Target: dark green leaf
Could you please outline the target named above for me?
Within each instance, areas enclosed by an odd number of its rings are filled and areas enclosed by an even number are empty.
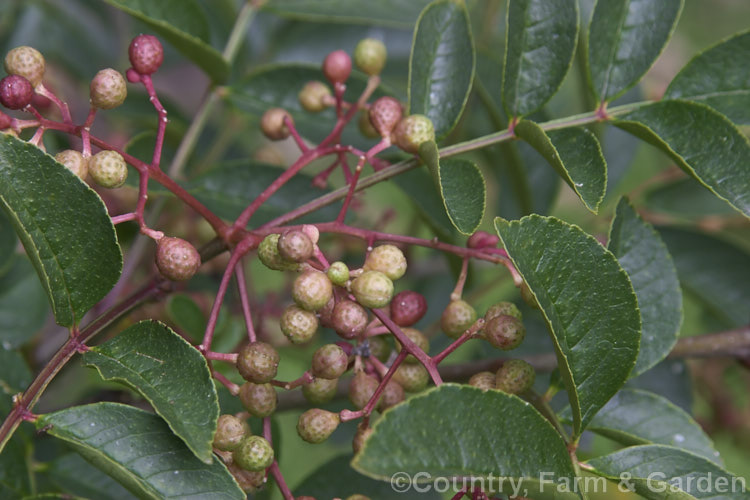
[[[567,128],[545,132],[538,124],[527,120],[523,120],[515,127],[515,133],[538,151],[576,193],[590,211],[596,213],[606,191],[607,168],[596,136],[585,128]]]
[[[436,140],[440,141],[454,128],[465,106],[471,89],[475,66],[475,55],[468,13],[464,4],[453,0],[435,0],[420,15],[415,32],[410,60],[409,79],[409,114],[423,114],[431,119],[435,128]]]
[[[25,256],[16,256],[12,262],[12,268],[4,275],[0,277],[0,342],[11,348],[20,346],[26,342],[43,327],[49,312],[49,308],[45,292],[33,267]]]
[[[615,217],[612,223],[608,248],[616,257],[629,276],[637,297],[642,320],[642,341],[638,359],[631,375],[635,376],[648,370],[665,358],[676,342],[682,320],[682,297],[676,270],[665,244],[651,225],[642,220],[626,199],[622,198],[618,204]]]
[[[388,480],[397,472],[409,474],[417,482],[433,482],[438,477],[452,477],[493,478],[495,487],[499,479],[506,478],[502,485],[502,491],[511,493],[510,478],[516,483],[522,481],[521,491],[527,489],[533,498],[579,498],[575,493],[561,493],[549,484],[541,484],[539,471],[545,471],[548,481],[572,480],[575,474],[564,441],[551,424],[527,403],[516,397],[497,391],[485,392],[466,385],[444,384],[413,397],[386,412],[374,425],[374,431],[352,463],[355,469],[375,479]]]
[[[32,374],[26,362],[19,352],[11,350],[6,350],[3,346],[0,349],[0,391],[9,396],[14,395],[25,390],[32,380]]]
[[[672,34],[677,22],[684,0],[608,0],[597,2],[590,22],[587,48],[588,54],[589,75],[595,96],[601,101],[608,102],[623,94],[626,90],[636,84],[648,70],[661,53]]]
[[[428,4],[430,0],[412,0],[405,2],[398,0],[381,0],[374,2],[370,0],[272,0],[264,4],[264,9],[279,15],[296,19],[324,22],[355,23],[361,24],[393,26],[404,28],[411,28],[419,15],[420,11]]]
[[[573,412],[574,434],[578,436],[597,412],[624,384],[635,364],[638,352],[641,329],[636,297],[627,275],[612,254],[579,228],[555,218],[532,215],[512,223],[496,217],[495,227],[511,259],[535,296],[552,334],[562,378],[565,383]]]
[[[187,295],[183,294],[178,294],[171,297],[167,304],[167,312],[172,322],[181,330],[193,339],[202,339],[206,327],[207,319],[203,311],[197,303]]]
[[[0,497],[9,500],[21,499],[25,494],[30,494],[33,488],[31,468],[31,447],[21,435],[17,434],[6,444],[0,457]]]
[[[511,0],[508,5],[506,23],[506,41],[502,91],[504,107],[508,116],[512,117],[528,115],[541,108],[559,89],[572,63],[578,36],[578,9],[576,0]]]
[[[210,40],[209,26],[205,18],[205,14],[198,3],[193,0],[160,0],[156,2],[149,0],[104,0],[108,3],[142,21],[152,28],[185,56],[195,63],[215,81],[220,83],[226,80],[229,75],[229,65],[220,53],[209,44]]]
[[[68,409],[40,416],[35,423],[38,429],[44,429],[53,436],[65,441],[88,461],[118,481],[140,498],[156,499],[193,497],[242,500],[246,498],[222,463],[215,456],[211,465],[201,462],[171,431],[164,421],[157,416],[139,409],[115,403],[98,403]]]
[[[84,313],[106,295],[118,280],[122,265],[122,258],[113,227],[105,206],[99,196],[70,171],[34,146],[4,134],[0,139],[0,206],[5,210],[37,271],[50,300],[58,324],[70,327],[81,321]]]
[[[685,361],[680,359],[666,359],[648,371],[627,381],[626,388],[637,389],[649,391],[664,397],[686,412],[692,412],[693,404],[693,391],[691,377]]]
[[[623,474],[628,474],[625,478],[638,494],[646,498],[655,500],[674,499],[709,498],[713,500],[748,499],[750,495],[745,491],[744,481],[704,458],[676,448],[660,445],[643,445],[624,449],[608,455],[590,460],[587,464],[593,467],[593,473],[620,481]],[[675,489],[670,488],[671,484]]]
[[[737,215],[733,207],[704,188],[699,182],[692,178],[683,178],[676,181],[651,189],[646,193],[645,202],[650,211],[662,212],[678,218],[695,218],[715,216]]]
[[[721,112],[734,122],[740,124],[750,125],[750,65],[738,63],[750,59],[750,30],[733,36],[704,51],[693,58],[678,74],[672,81],[666,91],[664,97],[670,99],[686,99],[702,102]]]
[[[746,216],[750,216],[750,169],[746,168],[750,157],[750,142],[727,118],[705,105],[686,101],[664,101],[645,106],[618,118],[614,124],[656,146],[670,156],[681,168],[694,177],[719,197],[727,201]]]
[[[122,332],[115,338],[84,353],[83,360],[85,364],[96,368],[105,380],[118,380],[140,392],[169,426],[201,460],[207,463],[212,461],[212,443],[219,412],[218,399],[205,358],[191,345],[163,324],[153,321],[143,321]]]
[[[117,482],[84,460],[77,453],[69,453],[56,459],[50,463],[46,473],[55,484],[68,494],[75,494],[85,498],[115,500],[129,500],[135,497]]]
[[[15,249],[18,242],[14,229],[10,221],[4,211],[0,210],[0,276],[1,276],[10,269],[12,264],[15,259]]]
[[[444,203],[437,189],[434,189],[432,179],[426,169],[416,168],[394,177],[393,180],[408,196],[410,200],[415,206],[418,212],[431,228],[441,239],[450,240],[455,233],[455,228],[446,213]]]

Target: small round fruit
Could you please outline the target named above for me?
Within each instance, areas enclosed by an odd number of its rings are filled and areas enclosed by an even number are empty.
[[[336,285],[341,286],[345,285],[349,279],[350,275],[350,271],[347,265],[344,262],[338,261],[333,263],[332,263],[327,271],[327,275],[331,282]]]
[[[370,497],[368,497],[362,494],[354,494],[349,496],[344,500],[371,500]]]
[[[376,100],[371,106],[369,112],[369,118],[370,122],[373,127],[381,137],[389,137],[402,118],[403,112],[400,102],[394,98],[387,95]]]
[[[368,315],[366,310],[360,305],[355,302],[348,300],[340,300],[335,306],[333,310],[331,320],[333,328],[337,334],[346,339],[352,339],[363,333],[368,323]]]
[[[115,108],[121,105],[127,97],[127,88],[125,78],[118,71],[108,68],[98,72],[92,80],[90,86],[90,97],[92,106],[97,108],[106,110]]]
[[[397,382],[408,392],[418,392],[424,389],[427,385],[429,378],[429,374],[423,365],[418,363],[410,364],[405,363],[400,365],[394,374],[393,379]]]
[[[414,328],[404,327],[401,331],[424,352],[429,354],[429,345],[430,347],[429,339],[420,331]],[[410,354],[404,360],[405,363],[414,363],[418,362],[417,358]],[[396,348],[399,353],[402,348],[401,342],[396,342]]]
[[[390,312],[391,318],[398,326],[410,326],[415,324],[423,317],[427,310],[427,303],[425,297],[421,294],[414,291],[407,290],[398,293],[393,298],[390,304]]]
[[[535,373],[534,369],[530,364],[523,360],[517,359],[512,359],[504,362],[496,374],[495,387],[504,392],[512,394],[520,394],[530,389],[533,385],[535,378]]]
[[[27,46],[19,46],[9,51],[6,56],[4,62],[5,71],[10,75],[17,75],[26,78],[35,89],[41,83],[45,72],[46,64],[45,60],[42,54],[34,48]]]
[[[318,320],[315,313],[300,308],[292,304],[286,308],[282,314],[280,321],[280,327],[285,336],[294,344],[301,344],[310,341],[318,328]]]
[[[371,308],[380,308],[388,305],[393,295],[394,288],[391,279],[379,271],[366,271],[354,280],[351,285],[351,291],[361,305]]]
[[[405,117],[401,120],[396,127],[393,134],[395,141],[399,148],[409,153],[415,154],[419,152],[419,147],[422,143],[435,140],[435,134],[434,127],[430,119],[423,115],[416,114]]]
[[[310,238],[304,232],[297,230],[293,230],[285,233],[278,238],[277,247],[282,258],[288,261],[299,262],[303,262],[312,257],[314,250],[314,246]]]
[[[360,132],[364,137],[369,138],[378,138],[381,136],[378,132],[373,126],[370,120],[369,110],[361,110],[358,122],[358,127]]]
[[[320,325],[326,328],[333,328],[333,312],[336,302],[335,298],[331,298],[327,304],[317,312],[319,319]]]
[[[495,389],[496,378],[496,374],[488,371],[484,371],[475,374],[469,379],[468,384],[486,391],[491,389]]]
[[[359,452],[367,439],[369,438],[373,431],[371,427],[363,425],[363,423],[359,423],[352,442],[352,447],[355,454]]]
[[[497,348],[503,350],[512,350],[519,346],[525,337],[525,328],[520,320],[514,316],[506,315],[500,315],[494,317],[486,323],[481,335],[492,345]]]
[[[377,39],[371,38],[361,39],[355,48],[354,53],[354,61],[356,66],[365,73],[369,75],[379,75],[385,64],[387,56],[387,50],[383,42]]]
[[[344,83],[348,78],[351,72],[352,62],[350,56],[342,50],[337,50],[328,54],[324,60],[322,67],[323,72],[326,78],[332,83]]]
[[[464,300],[455,300],[450,302],[442,314],[441,319],[441,328],[450,338],[458,338],[474,323],[477,318],[477,314],[474,308]]]
[[[243,438],[237,448],[233,451],[232,458],[235,464],[246,470],[253,471],[260,471],[266,469],[273,463],[274,455],[273,449],[268,441],[260,436],[253,435]]]
[[[201,264],[201,259],[199,253],[192,244],[180,238],[172,237],[163,237],[157,242],[156,260],[156,264],[161,274],[166,278],[173,281],[184,281],[189,279],[194,275]]]
[[[311,81],[306,83],[302,90],[298,93],[298,98],[304,110],[311,112],[318,112],[322,111],[328,107],[328,102],[331,95],[331,90],[323,82],[317,81]]]
[[[495,304],[490,307],[485,314],[484,318],[487,323],[493,318],[497,316],[503,315],[507,315],[515,317],[520,320],[522,320],[522,313],[515,304],[511,302],[504,301]]]
[[[298,276],[293,285],[292,290],[292,295],[293,299],[298,306],[309,311],[316,311],[322,309],[329,301],[333,296],[333,286],[326,274],[319,271],[309,270]]]
[[[128,51],[130,63],[135,71],[140,74],[149,75],[157,71],[163,62],[164,56],[163,46],[155,36],[147,34],[140,34],[131,41]]]
[[[0,130],[4,130],[9,128],[12,124],[12,118],[8,115],[0,111]]]
[[[374,394],[379,385],[379,381],[374,377],[361,371],[356,373],[349,386],[349,398],[353,405],[358,409],[363,409],[367,404]]]
[[[278,398],[275,388],[269,383],[261,384],[257,384],[250,382],[246,382],[240,387],[239,398],[243,405],[251,415],[261,418],[269,416],[275,412],[278,402]]]
[[[104,150],[92,156],[89,160],[89,172],[94,181],[102,187],[111,189],[120,187],[125,183],[128,173],[126,162],[120,154],[114,151]]]
[[[312,360],[312,372],[315,377],[327,379],[337,379],[346,371],[349,362],[348,357],[342,348],[334,344],[327,344],[317,349],[313,355]]]
[[[370,356],[372,356],[383,362],[385,362],[390,356],[392,349],[389,341],[386,335],[376,335],[368,338]]]
[[[298,263],[284,259],[281,255],[278,249],[278,242],[280,238],[280,234],[269,234],[263,239],[258,248],[258,257],[263,264],[270,269],[282,271],[283,270],[296,270],[300,267]]]
[[[34,95],[34,90],[30,82],[24,77],[17,75],[10,75],[0,79],[0,103],[7,108],[13,110],[23,109],[30,104]]]
[[[257,384],[261,384],[269,382],[276,376],[280,358],[278,353],[274,347],[269,344],[264,342],[256,341],[246,345],[239,351],[236,366],[241,376],[246,380]]]
[[[246,421],[238,418],[233,415],[225,414],[219,416],[217,424],[217,428],[213,442],[213,447],[222,451],[230,451],[234,450],[245,436],[251,434],[250,428]]]
[[[265,471],[249,471],[241,468],[232,462],[225,465],[234,478],[244,493],[254,493],[266,483],[266,476]]]
[[[308,402],[319,405],[327,402],[331,400],[335,397],[337,391],[338,379],[334,379],[314,378],[312,382],[305,384],[302,388],[303,395]]]
[[[297,425],[297,431],[300,437],[307,442],[314,444],[318,444],[326,440],[336,429],[340,422],[339,414],[316,408],[313,408],[300,415]]]
[[[287,118],[293,122],[291,115],[285,110],[281,108],[270,108],[262,115],[260,125],[263,133],[269,140],[276,141],[285,139],[290,136],[290,131],[285,122],[285,118]]]
[[[399,383],[391,379],[389,380],[384,389],[378,405],[378,410],[382,412],[391,407],[405,400],[404,388]]]
[[[387,276],[390,280],[397,280],[405,274],[407,266],[406,258],[401,250],[394,245],[386,244],[374,248],[367,256],[363,267],[365,271],[379,271]]]
[[[88,173],[88,166],[89,164],[88,159],[83,157],[81,153],[75,150],[65,150],[55,154],[55,160],[65,166],[81,179],[84,180]]]

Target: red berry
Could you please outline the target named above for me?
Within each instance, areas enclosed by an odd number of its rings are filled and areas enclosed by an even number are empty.
[[[6,114],[0,111],[0,130],[8,129],[11,126],[12,122],[12,118]]]
[[[168,279],[175,281],[184,281],[190,279],[195,273],[201,264],[201,259],[199,254],[193,245],[183,239],[174,237],[163,237],[157,242],[156,264],[161,274]]]
[[[369,112],[369,119],[372,125],[381,137],[388,137],[402,118],[402,108],[400,102],[392,97],[386,96],[378,99],[371,105]]]
[[[323,72],[326,78],[333,83],[344,83],[348,78],[351,72],[352,64],[350,56],[344,50],[337,50],[327,55],[322,66]]]
[[[425,297],[421,294],[417,292],[408,290],[400,292],[394,296],[390,304],[390,312],[392,320],[399,326],[410,326],[416,323],[423,317],[427,310],[427,305]]]
[[[33,88],[30,82],[22,76],[16,75],[9,75],[0,80],[0,103],[7,108],[14,110],[22,109],[30,104],[34,94]]]
[[[149,75],[158,70],[163,61],[164,55],[164,51],[161,43],[154,35],[142,34],[137,36],[131,41],[128,52],[130,61],[133,69],[137,72],[144,75]]]
[[[368,323],[368,316],[366,311],[361,305],[349,300],[340,300],[334,307],[331,320],[334,330],[342,337],[346,339],[352,339],[363,333]]]

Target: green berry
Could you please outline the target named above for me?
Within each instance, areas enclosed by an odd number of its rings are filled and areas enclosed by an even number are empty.
[[[399,366],[393,376],[393,380],[397,382],[408,392],[418,392],[424,389],[427,385],[429,378],[429,374],[423,365],[418,363],[410,364],[403,363]]]
[[[535,372],[532,366],[524,360],[516,359],[512,359],[504,362],[496,374],[495,384],[497,389],[510,394],[521,394],[529,389],[533,386],[535,378]]]
[[[303,262],[309,259],[314,254],[314,245],[310,238],[303,231],[293,230],[285,233],[278,238],[277,247],[282,258],[288,261],[299,262]]]
[[[371,427],[359,423],[352,442],[352,447],[355,454],[359,452],[367,439],[369,438],[373,431]]]
[[[348,357],[342,348],[334,344],[327,344],[317,349],[313,355],[312,362],[312,372],[315,377],[327,379],[338,379],[346,370],[349,362]]]
[[[249,471],[241,468],[232,462],[225,465],[243,491],[247,493],[253,493],[257,491],[266,483],[266,475],[264,470],[258,471]]]
[[[299,418],[297,425],[297,431],[300,437],[307,442],[314,444],[319,444],[326,440],[336,429],[340,422],[339,414],[316,408],[305,411]]]
[[[364,110],[360,112],[358,123],[358,127],[360,132],[364,137],[369,138],[378,138],[381,136],[378,132],[373,126],[370,119],[370,114],[368,110]]]
[[[333,296],[333,290],[331,282],[327,275],[319,271],[313,270],[308,270],[298,276],[293,285],[292,290],[292,295],[293,299],[298,306],[309,311],[316,311],[322,309],[330,300]]]
[[[507,315],[515,317],[520,320],[522,320],[522,313],[514,303],[505,301],[493,305],[489,308],[485,314],[484,318],[487,323],[493,318],[497,316],[503,315]]]
[[[283,333],[292,343],[297,344],[308,342],[313,336],[317,330],[318,326],[318,320],[315,313],[300,308],[293,305],[286,308],[282,314],[280,322],[280,326]]]
[[[65,166],[81,179],[84,180],[88,173],[88,164],[89,166],[88,158],[84,158],[80,152],[73,150],[65,150],[55,154],[55,160]]]
[[[397,280],[405,274],[407,266],[406,258],[401,250],[394,245],[386,244],[374,248],[367,256],[363,268],[366,271],[378,271],[384,274],[391,280]]]
[[[266,469],[273,463],[274,455],[273,449],[268,441],[260,436],[251,435],[243,438],[237,448],[233,451],[232,458],[234,462],[243,469],[251,471],[260,471]]]
[[[166,278],[173,281],[184,281],[190,279],[201,265],[201,259],[199,254],[193,245],[183,239],[174,237],[163,237],[157,242],[156,260],[156,264],[161,274]]]
[[[240,387],[239,398],[243,405],[251,415],[262,418],[269,416],[275,412],[278,402],[278,398],[275,388],[269,383],[261,384],[257,384],[250,382],[246,382]]]
[[[403,387],[397,382],[392,379],[389,380],[384,389],[377,408],[382,412],[391,407],[404,401],[405,396]]]
[[[317,81],[311,81],[306,83],[302,90],[298,93],[298,98],[304,110],[311,112],[318,112],[322,111],[328,107],[328,101],[330,100],[331,90],[323,82]]]
[[[92,156],[89,160],[89,172],[93,180],[102,187],[111,189],[120,187],[124,184],[127,178],[128,172],[127,166],[122,156],[118,152],[107,150],[103,150]]]
[[[274,347],[264,342],[256,341],[246,345],[239,351],[236,366],[241,376],[246,380],[257,384],[261,384],[269,382],[276,376],[280,358],[278,353]]]
[[[510,350],[518,347],[525,337],[525,328],[520,320],[516,317],[508,315],[500,315],[494,317],[487,322],[481,334],[490,344],[499,349],[506,350]]]
[[[335,397],[337,391],[338,379],[334,379],[314,378],[312,382],[305,384],[302,388],[302,392],[307,401],[313,404],[323,404],[331,400]]]
[[[290,136],[290,131],[285,122],[285,118],[288,118],[293,123],[291,115],[285,110],[281,108],[270,108],[262,115],[260,125],[263,133],[269,140],[276,141],[285,139]]]
[[[45,72],[46,64],[45,60],[42,54],[34,48],[27,46],[19,46],[9,51],[6,56],[4,62],[5,69],[8,74],[21,76],[27,79],[33,87],[37,87],[42,81]]]
[[[98,72],[92,80],[90,86],[90,97],[92,106],[97,108],[106,110],[115,108],[121,105],[127,97],[127,89],[125,79],[120,73],[113,69],[108,68]]]
[[[420,331],[413,328],[406,327],[402,328],[402,332],[424,352],[429,354],[429,345],[430,347],[429,339]],[[404,361],[406,363],[415,363],[419,361],[411,354],[406,357]],[[396,348],[399,353],[402,348],[401,342],[396,342]]]
[[[484,371],[475,374],[469,379],[468,384],[486,391],[491,389],[495,389],[496,378],[496,374],[488,371]]]
[[[395,141],[399,148],[409,153],[415,154],[419,152],[419,147],[422,143],[435,140],[435,134],[434,127],[430,119],[423,115],[416,114],[405,117],[401,120],[396,127],[393,134]]]
[[[354,280],[351,285],[351,291],[361,305],[371,308],[379,308],[388,305],[393,295],[394,288],[391,279],[379,271],[366,271]]]
[[[379,385],[379,381],[374,377],[365,373],[360,370],[351,381],[349,387],[349,398],[353,405],[358,409],[363,409],[372,397]]]
[[[384,362],[389,358],[392,351],[390,343],[386,335],[376,335],[368,338],[370,355]]]
[[[263,239],[258,248],[258,257],[263,264],[270,269],[282,271],[285,270],[296,270],[300,268],[299,263],[284,259],[279,252],[278,245],[280,238],[280,234],[270,234]]]
[[[371,500],[370,497],[360,494],[354,494],[349,496],[344,500]]]
[[[402,118],[403,114],[402,108],[400,102],[394,98],[389,96],[385,96],[374,101],[369,110],[368,116],[371,124],[379,136],[384,137],[389,137]]]
[[[327,275],[331,282],[336,285],[341,286],[345,285],[348,280],[350,275],[350,271],[347,265],[340,261],[332,263],[327,271]]]
[[[366,310],[360,305],[355,302],[348,300],[340,300],[334,307],[331,318],[332,327],[340,336],[346,339],[351,339],[356,337],[363,333],[368,323],[368,315]]]
[[[217,428],[213,442],[213,447],[222,451],[231,451],[237,448],[244,436],[251,434],[250,429],[247,422],[232,415],[224,414],[218,417]]]
[[[361,39],[355,48],[354,53],[354,61],[356,66],[365,73],[369,75],[379,75],[385,64],[387,56],[387,50],[383,42],[377,39],[371,38]]]
[[[464,300],[455,300],[450,302],[442,314],[441,319],[441,328],[450,338],[458,338],[477,320],[477,314],[474,308]]]

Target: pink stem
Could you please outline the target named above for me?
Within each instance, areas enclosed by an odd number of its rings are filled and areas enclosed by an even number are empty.
[[[293,122],[289,116],[285,116],[283,121],[301,152],[304,153],[309,149],[299,134]]]
[[[251,343],[255,342],[257,338],[253,323],[248,295],[244,269],[241,263],[235,268],[235,276],[237,283],[243,315],[249,340]]]
[[[221,353],[212,351],[208,351],[204,354],[206,358],[211,360],[222,361],[230,363],[235,363],[238,357],[238,353]]]
[[[286,390],[291,390],[302,385],[312,382],[314,377],[310,371],[306,371],[303,375],[299,377],[299,378],[289,382],[285,382],[276,380],[272,380],[270,383],[276,387],[280,387]]]
[[[409,354],[405,349],[402,349],[398,356],[396,358],[388,371],[382,379],[379,385],[368,402],[363,409],[353,412],[349,410],[345,409],[340,412],[340,418],[342,422],[344,422],[365,416],[369,416],[372,412],[387,384],[393,376],[396,370]]]
[[[440,353],[432,357],[432,362],[436,365],[443,361],[446,357],[456,350],[460,346],[475,335],[477,331],[481,329],[484,325],[484,319],[480,318],[467,330],[457,339],[448,346]]]
[[[240,389],[240,387],[232,382],[219,372],[214,370],[213,373],[213,377],[225,386],[230,392],[234,396],[238,396]]]
[[[464,256],[462,260],[462,265],[460,273],[455,287],[450,297],[453,301],[461,299],[463,290],[466,280],[468,272],[468,264],[469,260],[468,256]]]
[[[157,135],[151,164],[152,168],[157,169],[159,168],[163,147],[165,132],[167,123],[168,123],[167,112],[159,100],[153,85],[153,83],[150,75],[141,75],[140,79],[146,90],[149,96],[149,100],[156,110],[159,116],[158,121]]]
[[[69,109],[67,104],[56,96],[52,91],[47,89],[42,83],[35,88],[35,92],[40,95],[47,98],[51,101],[57,106],[61,113],[63,118],[64,123],[73,125],[72,117]]]
[[[137,220],[138,218],[137,214],[133,212],[129,213],[116,216],[111,217],[112,222],[113,226],[123,222],[134,220]]]
[[[269,469],[270,472],[277,484],[285,500],[294,500],[294,496],[286,483],[282,475],[278,466],[278,463],[275,459]]]

